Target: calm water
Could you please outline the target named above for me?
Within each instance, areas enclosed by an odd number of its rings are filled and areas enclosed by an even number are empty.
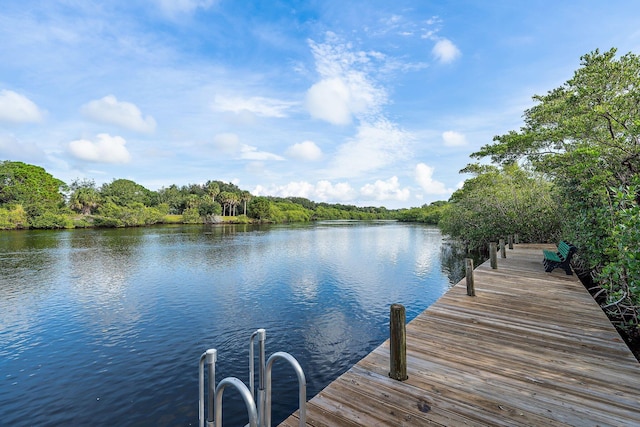
[[[231,375],[248,382],[248,338],[259,327],[267,329],[267,357],[275,351],[287,351],[299,360],[307,377],[309,399],[388,337],[388,313],[391,302],[405,304],[409,320],[441,296],[460,275],[460,267],[436,228],[396,223],[327,222],[301,226],[252,227],[248,226],[184,226],[105,230],[0,232],[0,425],[186,426],[198,424],[198,360],[207,347],[218,349],[217,380]],[[297,408],[297,382],[285,363],[275,364],[274,369],[274,424]],[[225,425],[239,425],[246,421],[244,406],[234,390],[227,389],[224,400]]]

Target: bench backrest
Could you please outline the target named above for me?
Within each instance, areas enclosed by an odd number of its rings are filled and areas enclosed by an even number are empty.
[[[562,258],[567,258],[571,252],[577,251],[576,250],[575,246],[571,245],[564,241],[561,241],[558,246],[558,252],[564,257]]]

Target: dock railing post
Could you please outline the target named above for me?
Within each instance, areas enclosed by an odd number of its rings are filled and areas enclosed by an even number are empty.
[[[470,296],[475,296],[474,280],[473,269],[474,271],[473,259],[467,257],[465,260],[466,277],[467,295]]]
[[[392,304],[390,308],[390,369],[389,376],[393,379],[403,381],[407,379],[406,336],[406,311],[404,306],[400,304]]]
[[[490,242],[489,246],[490,262],[492,269],[497,269],[497,246],[496,242]]]
[[[500,250],[501,254],[501,258],[506,258],[506,252],[505,243],[505,239],[503,238],[501,239],[499,239]]]
[[[508,248],[511,250],[513,250],[513,235],[509,235],[508,238]]]

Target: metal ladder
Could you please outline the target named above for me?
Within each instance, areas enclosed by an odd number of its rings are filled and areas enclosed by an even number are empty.
[[[236,377],[225,377],[216,387],[215,380],[215,366],[217,359],[217,349],[209,349],[201,355],[199,365],[199,427],[205,427],[205,401],[205,364],[207,368],[208,383],[207,394],[208,415],[206,421],[206,427],[222,427],[222,399],[225,388],[231,386],[239,391],[247,409],[250,427],[271,427],[271,374],[273,363],[279,359],[287,361],[293,368],[298,378],[299,390],[299,426],[304,427],[306,423],[306,381],[304,373],[298,361],[291,355],[285,352],[277,352],[271,355],[267,361],[265,357],[265,347],[266,333],[265,329],[258,329],[250,336],[249,367],[249,387]],[[255,379],[254,352],[256,336],[259,344],[259,381],[256,401],[254,378]]]

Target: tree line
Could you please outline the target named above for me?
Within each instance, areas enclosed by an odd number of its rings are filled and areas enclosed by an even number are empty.
[[[139,226],[167,223],[214,223],[227,221],[239,223],[258,222],[303,222],[321,220],[361,220],[406,219],[408,210],[389,210],[383,207],[358,207],[353,205],[320,203],[299,197],[257,197],[233,184],[215,180],[208,181],[204,184],[172,185],[153,191],[131,180],[117,179],[98,187],[93,180],[77,179],[69,185],[54,177],[41,167],[20,162],[7,160],[0,162],[0,230],[34,228],[46,229],[88,227],[116,227]]]

